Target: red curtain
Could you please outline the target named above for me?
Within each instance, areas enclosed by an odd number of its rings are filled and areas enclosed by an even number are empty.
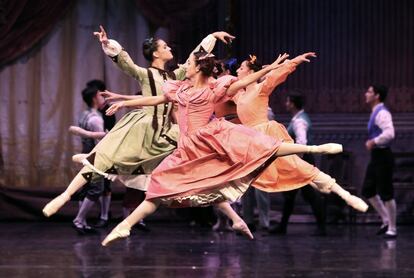
[[[0,2],[0,67],[13,61],[30,50],[53,29],[55,25],[73,5],[75,1],[55,0],[44,1],[38,0],[5,0]]]

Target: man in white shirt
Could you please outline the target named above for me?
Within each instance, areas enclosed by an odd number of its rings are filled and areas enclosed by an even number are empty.
[[[279,225],[270,228],[269,232],[272,233],[282,235],[286,234],[289,220],[294,208],[295,200],[297,194],[300,190],[304,200],[310,204],[317,223],[317,228],[313,235],[320,236],[326,235],[325,225],[326,215],[325,210],[324,197],[313,189],[309,184],[305,186],[294,190],[283,192],[284,201],[283,206],[282,217]],[[285,106],[288,112],[293,116],[287,130],[290,136],[294,139],[295,143],[306,145],[311,143],[311,130],[312,124],[308,115],[304,110],[304,100],[302,95],[298,93],[292,93],[287,96]],[[314,164],[314,157],[310,154],[304,154],[303,159],[311,164]]]
[[[381,217],[382,221],[382,225],[376,234],[384,234],[384,238],[393,238],[397,237],[396,218],[397,211],[394,196],[392,178],[393,174],[394,160],[390,146],[395,136],[394,128],[391,114],[384,104],[388,91],[387,87],[380,85],[371,85],[365,93],[366,103],[371,107],[372,111],[368,125],[368,139],[366,142],[366,149],[371,152],[371,159],[368,165],[362,191],[363,196],[367,198],[370,203]]]

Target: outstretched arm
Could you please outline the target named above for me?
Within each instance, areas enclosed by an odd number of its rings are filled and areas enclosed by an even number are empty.
[[[112,104],[106,111],[106,115],[112,115],[116,113],[120,108],[125,107],[132,107],[149,106],[153,106],[171,101],[164,95],[159,96],[143,97],[137,99],[122,101]]]
[[[106,55],[108,55],[117,65],[120,69],[132,77],[136,79],[140,82],[145,78],[147,71],[146,69],[135,64],[127,52],[123,50],[122,46],[116,41],[108,38],[107,34],[103,26],[100,26],[100,31],[92,33],[99,39],[100,43],[101,41],[102,48]]]
[[[217,40],[219,40],[226,44],[230,44],[235,37],[228,33],[223,31],[219,31],[208,35],[208,36],[204,38],[201,42],[190,54],[185,63],[179,66],[179,68],[174,71],[176,75],[178,80],[181,80],[185,78],[185,74],[186,68],[187,63],[193,53],[199,51],[201,46],[207,52],[212,52],[215,46]]]
[[[231,85],[228,89],[226,93],[230,97],[234,95],[241,89],[246,87],[252,83],[255,82],[265,75],[281,66],[281,62],[288,58],[289,55],[285,53],[286,54],[280,55],[279,55],[277,59],[270,65],[254,73],[250,74],[242,79],[237,81]]]
[[[98,140],[102,139],[106,134],[106,132],[100,131],[89,131],[77,126],[70,126],[69,128],[69,132],[74,135],[79,136],[85,138],[89,138],[93,139]]]
[[[265,94],[271,94],[277,86],[286,81],[288,75],[294,71],[298,65],[304,62],[310,62],[309,58],[317,56],[314,52],[308,52],[298,56],[291,60],[286,60],[281,66],[276,69],[272,70],[270,73],[265,76],[265,80],[261,83],[263,84],[261,88],[260,93]]]
[[[143,96],[139,95],[125,95],[112,92],[111,92],[107,90],[104,91],[99,93],[106,99],[104,100],[111,101],[128,100],[130,100],[140,98]]]

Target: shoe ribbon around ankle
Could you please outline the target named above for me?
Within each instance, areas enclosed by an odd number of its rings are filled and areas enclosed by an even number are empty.
[[[93,165],[85,158],[81,160],[81,163],[85,166],[89,168],[98,174],[103,176],[105,178],[111,181],[115,181],[117,177],[117,175],[109,174],[102,171],[98,169]]]

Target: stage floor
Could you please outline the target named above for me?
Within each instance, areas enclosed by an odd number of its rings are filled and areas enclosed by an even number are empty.
[[[88,236],[78,236],[72,229],[69,223],[0,223],[0,277],[184,277],[410,277],[414,277],[414,242],[411,237],[414,231],[414,226],[403,226],[399,228],[399,236],[397,240],[387,241],[375,235],[376,226],[328,226],[328,237],[316,237],[310,236],[315,226],[303,224],[289,225],[289,233],[285,236],[270,236],[263,232],[255,232],[256,240],[252,241],[232,233],[214,233],[205,228],[192,228],[183,223],[149,223],[152,232],[135,231],[129,239],[120,241],[107,248],[101,247],[100,242],[107,232]]]

